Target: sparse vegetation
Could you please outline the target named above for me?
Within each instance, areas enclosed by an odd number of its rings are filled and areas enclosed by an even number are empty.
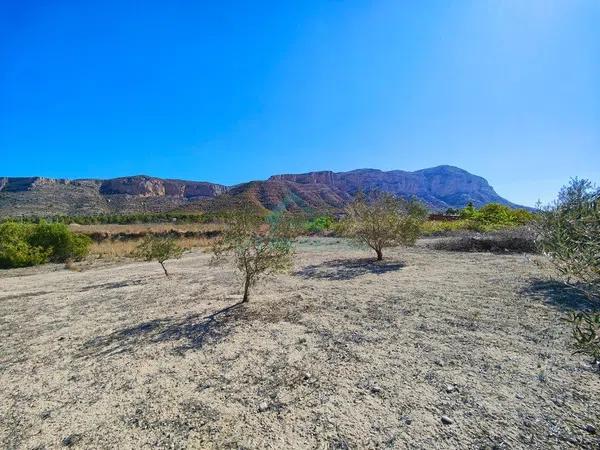
[[[413,245],[421,232],[421,227],[427,214],[425,207],[417,201],[407,201],[387,193],[377,193],[372,200],[368,200],[364,195],[358,195],[348,208],[346,217],[341,224],[342,233],[360,243],[368,246],[376,252],[378,262],[383,259],[383,250],[388,247],[392,247],[400,245]]]
[[[545,254],[555,270],[558,279],[580,291],[593,301],[600,300],[600,189],[596,187],[588,180],[575,178],[566,186],[562,188],[555,202],[543,209],[536,225],[537,235],[537,243],[541,252]],[[571,324],[575,349],[575,354],[584,354],[590,356],[595,364],[600,363],[600,312],[572,312],[567,321]]]
[[[572,326],[573,338],[575,342],[575,354],[585,354],[593,359],[592,363],[599,365],[600,370],[600,313],[583,313],[572,313],[567,320]]]
[[[45,217],[33,216],[26,216],[18,218],[1,219],[0,222],[15,221],[26,223],[39,223],[43,221],[55,223],[88,225],[103,224],[135,224],[178,223],[207,223],[214,219],[210,214],[204,213],[165,212],[163,213],[142,213],[120,214],[103,214],[80,216],[58,215]]]
[[[549,259],[561,280],[584,292],[591,297],[600,297],[600,189],[596,188],[590,181],[575,178],[566,186],[562,188],[555,202],[545,208],[540,215],[536,228],[538,233],[537,242],[540,249]]]
[[[434,249],[439,250],[465,252],[526,253],[535,253],[537,250],[535,243],[534,235],[531,229],[527,227],[519,227],[485,233],[469,232],[463,232],[461,235],[438,240],[431,245]]]
[[[322,233],[329,230],[333,227],[334,223],[334,219],[329,216],[318,216],[313,218],[307,222],[305,228],[308,233],[315,234]]]
[[[475,208],[471,202],[466,207],[461,210],[450,210],[452,214],[458,216],[458,220],[429,220],[424,223],[423,228],[423,234],[432,236],[439,235],[443,235],[465,231],[484,232],[497,231],[525,226],[531,224],[535,219],[536,215],[528,210],[511,208],[507,206],[495,203],[488,204],[479,209]]]
[[[232,256],[236,267],[243,277],[243,297],[242,302],[248,302],[250,290],[263,275],[283,271],[291,266],[291,258],[293,251],[293,244],[292,240],[295,235],[295,230],[291,223],[281,216],[267,223],[252,211],[240,208],[223,215],[225,229],[213,247],[214,258],[212,263],[218,263],[228,256]]]
[[[80,260],[88,254],[91,241],[88,237],[73,233],[63,224],[41,222],[37,224],[33,224],[13,222],[6,222],[0,225],[0,268],[7,268],[31,266],[48,262],[63,262]]]
[[[169,275],[164,263],[168,260],[181,258],[184,250],[177,243],[174,238],[168,237],[160,237],[148,235],[141,242],[137,247],[133,255],[148,261],[157,261],[161,266],[167,278]]]

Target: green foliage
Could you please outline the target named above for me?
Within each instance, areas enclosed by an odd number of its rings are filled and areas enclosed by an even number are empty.
[[[459,211],[459,219],[446,221],[438,220],[431,220],[426,222],[423,227],[423,233],[426,235],[436,235],[459,231],[470,231],[485,232],[496,231],[518,227],[530,224],[535,220],[536,214],[524,209],[514,209],[501,204],[493,203],[488,204],[479,209],[475,208],[471,202],[466,207]]]
[[[329,216],[317,216],[311,220],[306,223],[306,230],[310,233],[321,233],[331,229],[334,223],[334,219]]]
[[[571,180],[570,184],[561,190],[557,200],[543,210],[536,225],[538,234],[537,243],[541,251],[547,256],[558,272],[559,276],[568,283],[578,288],[590,296],[600,296],[600,189],[596,188],[587,180],[576,179]]]
[[[490,231],[525,225],[533,221],[536,216],[532,213],[523,209],[514,209],[507,206],[496,203],[490,203],[478,209],[474,208],[473,204],[469,203],[459,214],[460,218],[466,221],[465,224],[466,228],[475,231]]]
[[[33,246],[27,241],[35,226],[28,224],[24,224],[12,222],[7,222],[0,225],[0,269],[4,269],[37,265],[46,262],[51,250]]]
[[[181,257],[184,251],[176,242],[174,238],[168,237],[160,237],[151,235],[147,235],[137,247],[133,255],[147,261],[157,261],[163,269],[165,276],[169,276],[168,272],[164,264],[168,259],[177,259]]]
[[[74,234],[63,224],[50,224],[43,221],[37,224],[33,224],[14,222],[5,222],[0,225],[0,268],[25,267],[44,263],[49,261],[56,262],[64,262],[83,259],[88,253],[91,240],[85,236]]]
[[[407,201],[387,193],[377,193],[370,202],[364,195],[358,195],[348,208],[346,216],[342,222],[340,228],[343,234],[373,249],[376,253],[378,261],[383,258],[383,248],[401,245],[413,245],[420,234],[422,225],[427,215],[427,211],[423,205],[416,201]]]
[[[42,221],[34,227],[27,240],[31,246],[51,250],[48,257],[50,261],[55,262],[77,261],[82,259],[88,254],[91,241],[89,237],[73,233],[64,223],[49,223]]]
[[[448,221],[436,220],[428,220],[423,223],[422,228],[422,234],[427,236],[436,235],[442,235],[453,232],[465,230],[470,230],[472,226],[471,221],[464,219],[458,220],[452,220]]]
[[[250,210],[241,208],[223,214],[222,219],[226,226],[222,234],[213,247],[213,263],[218,263],[228,256],[232,256],[237,270],[242,274],[244,294],[242,302],[246,302],[249,298],[249,291],[263,275],[284,271],[291,266],[293,250],[293,239],[297,234],[298,230],[295,221],[284,215],[272,216],[267,221]]]
[[[167,212],[163,213],[142,213],[120,214],[103,214],[88,216],[72,216],[62,215],[49,217],[45,219],[33,216],[18,218],[11,218],[5,219],[0,222],[11,221],[17,221],[27,223],[38,223],[43,220],[55,223],[60,223],[69,224],[76,223],[82,225],[111,224],[159,223],[171,222],[184,223],[205,223],[212,220],[212,216],[205,214],[199,214],[180,212]]]
[[[465,208],[462,209],[459,213],[461,219],[473,219],[475,216],[477,212],[472,202],[468,202],[468,203]]]
[[[575,354],[584,354],[591,357],[596,365],[600,363],[600,313],[571,313],[570,317],[566,319],[572,325],[572,333],[575,344]]]

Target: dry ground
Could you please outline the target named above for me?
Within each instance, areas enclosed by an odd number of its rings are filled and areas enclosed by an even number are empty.
[[[600,377],[583,357],[570,356],[568,326],[559,319],[567,309],[585,307],[582,299],[541,278],[538,268],[524,256],[454,253],[418,248],[390,251],[382,265],[360,260],[370,254],[335,239],[303,239],[293,273],[268,280],[257,287],[249,305],[235,305],[239,298],[234,271],[227,267],[216,270],[208,267],[210,256],[200,252],[188,253],[182,260],[168,263],[173,277],[166,279],[157,263],[95,261],[76,273],[54,265],[0,272],[0,448],[210,448],[335,449],[358,448],[458,448],[533,449],[600,448],[599,435],[585,430],[588,424],[600,429]],[[442,424],[441,416],[448,416],[453,423]]]

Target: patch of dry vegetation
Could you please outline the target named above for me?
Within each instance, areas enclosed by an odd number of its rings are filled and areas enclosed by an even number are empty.
[[[90,247],[90,255],[94,257],[109,259],[131,258],[133,254],[140,243],[143,239],[115,240],[106,239],[99,242],[93,242]],[[196,249],[204,249],[210,247],[213,243],[215,239],[200,237],[181,237],[175,239],[177,245],[187,250]]]

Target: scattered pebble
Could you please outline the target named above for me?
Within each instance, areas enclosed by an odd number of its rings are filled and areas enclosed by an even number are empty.
[[[379,385],[376,384],[371,387],[371,392],[375,393],[379,393],[383,390],[382,389]]]
[[[444,363],[441,359],[437,359],[433,362],[437,365],[441,367],[444,367]]]
[[[441,419],[442,423],[447,425],[452,424],[455,422],[449,417],[445,415],[441,417]]]
[[[595,434],[597,430],[595,426],[591,424],[587,424],[585,428],[585,430],[591,434]]]
[[[263,402],[259,404],[258,409],[259,412],[263,412],[267,410],[268,410],[269,406],[267,402]]]
[[[412,419],[410,418],[406,418],[405,420],[405,424],[407,425],[411,425],[412,423]]]
[[[526,397],[522,394],[518,393],[517,395],[516,393],[516,398],[520,400],[522,400]]]
[[[456,390],[457,390],[455,386],[451,385],[447,385],[446,387],[446,391],[447,393],[451,393],[455,391]]]
[[[63,446],[70,447],[74,445],[81,440],[81,436],[77,434],[73,434],[63,438],[61,442]]]
[[[555,404],[556,405],[560,407],[564,406],[564,401],[561,399],[557,398],[553,398],[552,400]]]

